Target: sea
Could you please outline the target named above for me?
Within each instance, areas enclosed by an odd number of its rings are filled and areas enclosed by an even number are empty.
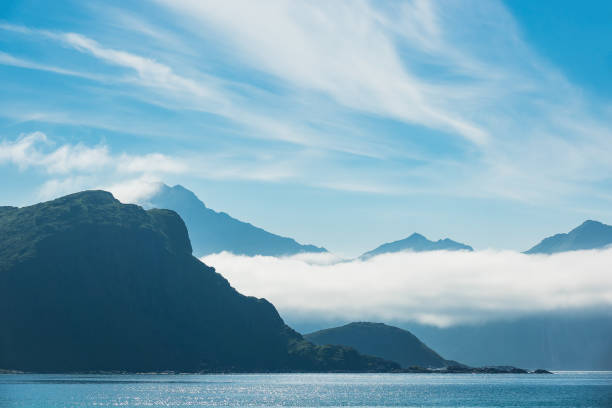
[[[206,375],[172,374],[62,375],[0,374],[0,408],[109,407],[508,407],[612,407],[612,372],[556,372],[552,375],[468,374],[246,374]]]

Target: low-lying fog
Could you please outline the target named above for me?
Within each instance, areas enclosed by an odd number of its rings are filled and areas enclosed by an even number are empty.
[[[442,326],[465,322],[490,320],[498,318],[515,317],[551,311],[600,309],[612,307],[612,249],[568,252],[552,255],[529,255],[508,251],[448,252],[444,251],[415,253],[409,252],[381,255],[364,261],[360,260],[342,261],[330,254],[306,254],[282,258],[263,256],[248,257],[234,255],[226,252],[203,257],[202,261],[214,267],[237,289],[244,294],[265,298],[274,304],[282,315],[307,315],[312,318],[348,320],[368,320],[375,321],[410,320]]]

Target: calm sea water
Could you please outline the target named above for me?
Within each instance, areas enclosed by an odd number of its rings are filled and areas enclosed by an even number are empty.
[[[555,375],[492,375],[370,374],[294,374],[272,375],[0,375],[0,408],[25,407],[46,408],[63,407],[205,407],[211,406],[250,407],[290,406],[295,407],[380,407],[384,406],[399,407],[612,407],[612,372],[562,372]]]

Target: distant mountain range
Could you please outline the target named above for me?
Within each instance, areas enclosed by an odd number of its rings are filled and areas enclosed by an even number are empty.
[[[307,335],[308,339],[326,346],[312,344],[285,324],[273,306],[265,300],[240,295],[219,273],[192,256],[192,246],[184,223],[174,211],[159,209],[145,210],[136,205],[122,204],[104,191],[88,191],[23,208],[0,206],[0,368],[33,371],[285,371],[396,371],[401,366],[385,359],[398,360],[404,367],[414,365],[434,367],[450,363],[406,330],[380,324],[356,323]],[[441,329],[422,325],[410,325],[411,331],[444,355],[470,365],[502,364],[563,369],[612,369],[612,321],[609,311],[596,316],[577,316],[536,317]],[[588,221],[570,232],[546,239],[528,253],[551,253],[568,250],[602,248],[611,243],[607,237],[611,227],[595,221]],[[256,228],[208,209],[193,195],[195,208]],[[184,202],[185,188],[169,188]],[[414,241],[435,243],[417,235]],[[456,242],[456,249],[472,249]],[[414,246],[415,250],[427,250],[428,246]],[[364,356],[359,350],[379,357]]]
[[[374,357],[365,356],[350,347],[313,345],[285,324],[272,304],[263,299],[244,296],[231,287],[227,280],[193,256],[185,224],[174,211],[155,209],[147,211],[137,205],[120,203],[105,191],[86,191],[24,208],[0,207],[0,368],[42,372],[124,371],[133,372],[164,371],[198,372],[343,371],[393,371],[401,368],[397,364]]]
[[[290,238],[279,236],[266,231],[253,225],[236,219],[223,212],[217,212],[206,207],[193,192],[180,185],[171,187],[162,184],[157,192],[142,204],[147,208],[162,208],[176,211],[184,221],[187,226],[195,255],[202,256],[225,251],[240,255],[255,256],[253,255],[284,256],[307,252],[312,253],[328,252],[325,248],[309,245],[303,245]]]
[[[522,317],[517,319],[500,320],[477,324],[465,324],[443,328],[414,323],[396,324],[407,328],[430,346],[448,358],[455,359],[470,366],[491,365],[509,365],[530,368],[544,367],[555,370],[612,370],[612,310],[586,313],[553,313]]]
[[[601,249],[612,245],[612,226],[592,220],[588,220],[568,233],[561,233],[544,239],[538,244],[524,253],[528,254],[550,254],[578,250]],[[359,259],[367,259],[382,254],[409,251],[417,252],[442,250],[453,251],[461,250],[474,251],[471,246],[451,240],[447,238],[436,241],[429,240],[421,234],[414,233],[405,239],[383,244],[376,248],[361,255]]]
[[[612,226],[604,224],[599,221],[588,220],[568,233],[562,233],[546,238],[526,252],[528,254],[551,254],[561,252],[579,250],[599,249],[607,246],[612,245]]]
[[[249,223],[238,220],[223,212],[217,212],[209,208],[191,191],[180,185],[171,187],[161,183],[159,189],[151,196],[139,203],[146,208],[161,208],[176,211],[187,225],[195,256],[203,256],[224,251],[240,255],[253,256],[257,255],[278,256],[287,256],[303,253],[319,253],[328,252],[325,248],[307,244],[301,244],[290,238],[277,235],[264,230]],[[529,254],[549,254],[567,251],[604,248],[612,244],[612,227],[597,221],[589,220],[566,234],[559,234],[546,238],[524,253]],[[378,255],[406,251],[420,252],[445,250],[450,251],[473,251],[472,246],[446,238],[433,241],[418,233],[414,233],[404,239],[383,244],[361,255],[359,259],[365,260]]]
[[[318,345],[342,345],[351,347],[362,353],[397,362],[404,368],[416,367],[431,368],[439,368],[451,366],[461,366],[457,362],[444,359],[421,341],[409,331],[380,323],[362,322],[355,322],[343,326],[319,331],[304,335],[304,338]]]
[[[427,251],[435,251],[440,250],[455,251],[460,250],[473,251],[472,247],[449,239],[447,238],[436,241],[429,240],[421,234],[415,233],[404,239],[384,244],[376,248],[361,255],[360,259],[367,259],[382,254],[406,251],[422,252]]]

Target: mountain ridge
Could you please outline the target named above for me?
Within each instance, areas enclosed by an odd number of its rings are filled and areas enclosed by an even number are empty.
[[[361,354],[349,347],[317,346],[304,340],[301,335],[286,325],[271,302],[240,294],[213,268],[194,258],[186,226],[177,213],[164,209],[145,210],[135,204],[122,204],[106,191],[85,191],[28,207],[0,210],[0,319],[3,325],[0,334],[0,368],[36,372],[85,372],[100,371],[159,372],[164,371],[197,372],[360,371],[393,371],[400,368],[397,364]]]
[[[146,208],[166,208],[177,212],[187,225],[194,251],[199,257],[225,251],[238,255],[290,256],[301,253],[327,253],[327,249],[308,244],[301,244],[291,238],[274,234],[252,224],[237,219],[222,211],[218,212],[209,208],[190,190],[179,184],[171,187],[160,182],[158,190],[146,199],[139,202]],[[530,254],[546,253],[548,254],[576,250],[602,248],[612,244],[612,226],[593,220],[587,220],[568,233],[560,233],[546,238],[523,253]],[[420,252],[444,250],[449,251],[473,251],[472,246],[447,238],[431,241],[421,234],[416,232],[406,238],[382,244],[375,248],[360,255],[358,259],[365,260],[381,254],[409,251]],[[0,207],[0,213],[13,211],[14,207]]]
[[[382,323],[364,322],[353,322],[342,326],[326,329],[304,335],[305,339],[320,345],[326,344],[350,346],[363,353],[399,363],[405,369],[412,367],[433,368],[440,368],[454,366],[462,366],[462,364],[443,358],[409,331]]]
[[[458,242],[452,240],[448,238],[441,239],[437,241],[431,241],[424,236],[415,232],[406,238],[399,240],[383,244],[370,251],[366,252],[359,257],[361,259],[367,259],[382,254],[399,252],[404,251],[424,252],[429,251],[444,250],[455,251],[459,250],[474,251],[471,246]]]
[[[555,253],[579,250],[600,249],[612,245],[612,226],[593,220],[586,220],[580,225],[569,232],[556,234],[545,238],[537,244],[525,252],[527,254],[551,254]]]
[[[248,223],[237,219],[224,212],[218,212],[209,208],[190,190],[180,185],[171,186],[161,183],[159,189],[142,203],[146,208],[166,208],[176,211],[183,219],[188,228],[194,250],[197,256],[204,256],[225,251],[240,255],[252,256],[256,255],[275,256],[285,256],[308,252],[313,253],[321,253],[328,252],[325,248],[307,244],[301,244],[291,238],[274,234]]]

